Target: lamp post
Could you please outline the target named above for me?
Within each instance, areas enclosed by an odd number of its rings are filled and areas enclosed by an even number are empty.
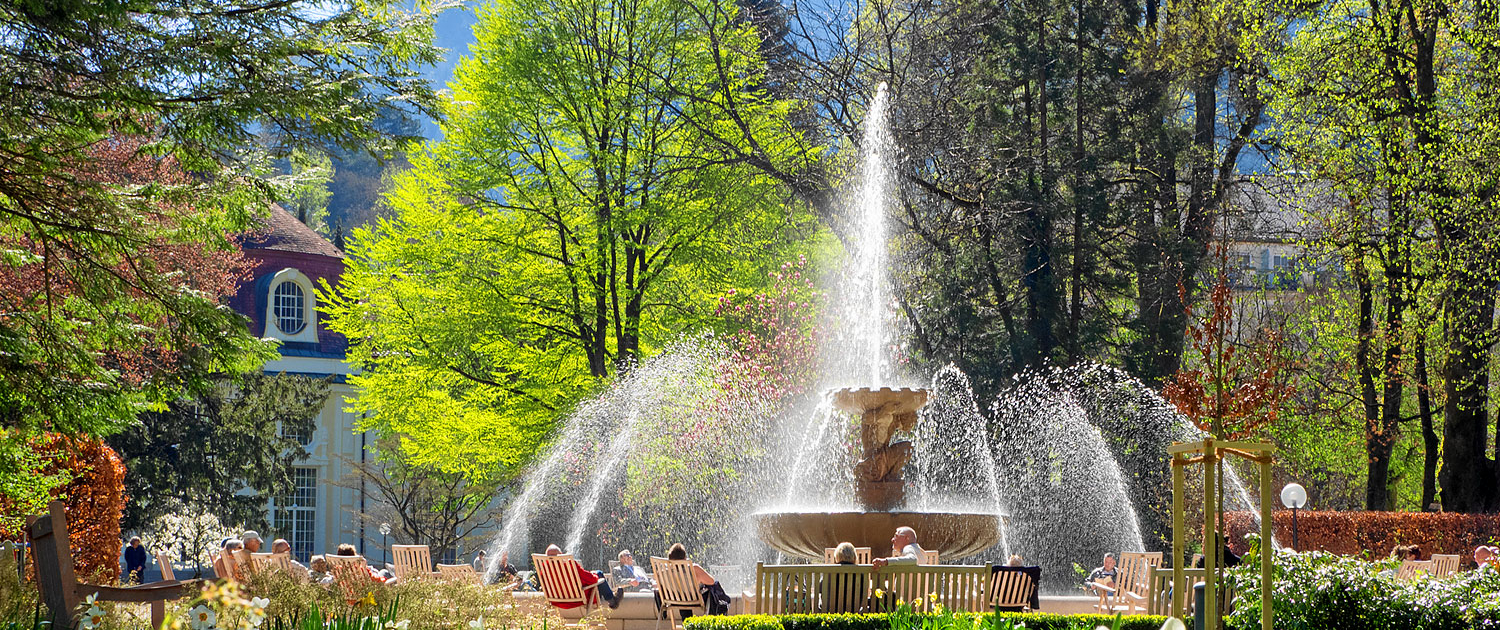
[[[382,536],[383,560],[382,565],[388,563],[389,550],[387,544],[387,537],[391,531],[391,525],[388,523],[381,523],[378,529]]]
[[[1307,495],[1305,489],[1300,485],[1294,482],[1286,485],[1282,490],[1280,496],[1282,502],[1285,507],[1292,509],[1293,513],[1293,549],[1297,551],[1298,545],[1298,540],[1297,513],[1298,509],[1306,505],[1307,499]]]

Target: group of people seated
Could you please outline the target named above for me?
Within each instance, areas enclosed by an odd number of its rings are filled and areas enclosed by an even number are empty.
[[[308,565],[304,565],[289,556],[286,561],[296,577],[304,577],[316,583],[331,584],[335,579],[329,562],[321,555],[314,555],[309,560]],[[260,553],[265,543],[260,534],[252,530],[247,530],[238,537],[227,537],[220,541],[220,551],[231,554],[242,549],[254,553]],[[212,566],[217,577],[232,577],[238,580],[245,580],[247,567],[237,566],[232,569],[226,566],[225,553],[220,553]],[[372,582],[390,584],[397,580],[389,568],[376,568],[366,564],[365,568]],[[290,554],[292,548],[287,540],[278,538],[271,543],[270,554]],[[353,544],[343,543],[337,547],[335,555],[353,557],[360,555]]]
[[[577,559],[573,560],[580,581],[585,589],[594,588],[595,603],[602,602],[612,608],[618,608],[626,593],[653,590],[656,586],[654,580],[637,564],[631,551],[626,549],[617,554],[618,564],[612,571],[613,587],[603,571],[588,571]],[[700,565],[693,563],[691,569],[693,577],[705,602],[705,607],[709,614],[727,614],[729,598],[719,581]],[[678,542],[670,547],[667,554],[668,560],[687,560],[687,549]],[[557,556],[563,553],[560,547],[554,544],[547,546],[546,556]],[[583,605],[579,603],[553,603],[560,608],[573,608]]]

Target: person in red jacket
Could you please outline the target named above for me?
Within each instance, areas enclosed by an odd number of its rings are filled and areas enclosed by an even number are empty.
[[[624,593],[613,593],[607,581],[603,580],[604,576],[603,572],[591,572],[585,569],[575,558],[574,563],[577,570],[581,584],[586,588],[597,583],[596,596],[604,601],[613,609],[618,608],[623,599]],[[556,544],[549,546],[546,550],[546,555],[551,556],[561,555],[562,551]],[[553,604],[561,608],[572,608],[580,606],[580,603],[565,603],[561,604]]]

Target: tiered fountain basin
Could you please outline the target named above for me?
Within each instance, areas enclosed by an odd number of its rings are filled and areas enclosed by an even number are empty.
[[[896,511],[892,512],[765,512],[754,514],[758,537],[780,553],[816,560],[824,558],[824,549],[835,547],[841,542],[849,542],[858,547],[870,547],[876,556],[886,556],[891,550],[891,539],[896,527],[907,526],[917,532],[919,544],[925,549],[938,551],[942,558],[955,559],[984,551],[999,543],[1001,516],[996,514]]]
[[[913,527],[923,549],[938,551],[942,558],[959,558],[983,551],[999,543],[1001,520],[1000,514],[904,511],[905,485],[901,472],[912,454],[911,442],[890,442],[895,435],[913,431],[918,411],[928,402],[927,390],[902,388],[845,388],[830,393],[834,408],[860,416],[862,456],[854,468],[855,498],[863,511],[817,512],[762,512],[753,515],[759,538],[781,553],[820,560],[825,550],[847,541],[858,547],[870,547],[875,554],[884,555],[890,548],[890,540],[897,526]]]

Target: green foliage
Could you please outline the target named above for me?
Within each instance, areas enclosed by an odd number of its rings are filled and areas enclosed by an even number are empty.
[[[219,304],[220,294],[196,282],[191,254],[231,252],[230,235],[244,230],[273,187],[261,177],[266,159],[283,156],[294,146],[326,141],[344,146],[392,143],[370,126],[381,107],[393,102],[428,111],[433,97],[418,69],[438,56],[429,43],[432,2],[371,1],[333,4],[300,0],[228,6],[217,0],[126,0],[105,3],[76,1],[15,3],[0,13],[0,55],[8,61],[0,66],[0,150],[8,157],[0,173],[0,287],[0,427],[104,435],[129,423],[137,413],[207,385],[212,374],[253,369],[270,350],[247,333],[242,317]],[[278,129],[287,140],[264,157],[251,152],[257,127]]]
[[[108,438],[108,443],[123,457],[128,471],[125,491],[130,498],[122,524],[125,529],[144,529],[158,517],[188,508],[213,513],[225,524],[264,527],[266,498],[291,493],[293,464],[308,456],[299,436],[312,436],[317,418],[329,394],[328,381],[304,376],[251,372],[233,381],[225,380],[198,398],[172,401],[165,410],[141,414],[138,425]]]
[[[893,614],[845,614],[694,616],[685,621],[685,630],[817,630],[913,630],[931,627],[930,623],[948,623],[943,628],[982,630],[989,628],[1005,628],[1010,624],[1022,625],[1031,630],[1071,630],[1081,627],[1091,629],[1102,626],[1119,630],[1158,630],[1166,617],[1139,615],[1067,615],[1047,613],[989,613],[920,614],[909,617],[898,626]]]
[[[394,182],[387,198],[394,216],[354,235],[343,283],[326,297],[333,328],[356,341],[349,358],[362,367],[354,409],[368,414],[371,428],[401,438],[403,455],[416,464],[508,478],[524,465],[557,416],[616,370],[711,319],[717,298],[732,289],[761,283],[767,260],[788,259],[815,228],[803,208],[783,205],[781,184],[736,157],[739,148],[705,140],[707,132],[742,124],[757,132],[756,155],[774,165],[808,159],[809,150],[783,127],[795,104],[770,97],[759,85],[763,76],[753,29],[732,19],[734,4],[717,0],[689,3],[643,0],[608,5],[578,0],[500,0],[480,9],[473,55],[458,68],[442,142],[428,146]]]
[[[1399,581],[1394,576],[1399,561],[1392,559],[1370,562],[1353,557],[1313,552],[1296,554],[1277,553],[1273,571],[1275,583],[1272,598],[1275,629],[1324,628],[1335,630],[1357,630],[1383,628],[1406,628],[1428,630],[1490,628],[1500,625],[1500,573],[1492,568],[1461,572],[1442,579],[1424,577]],[[1235,630],[1250,630],[1260,627],[1260,578],[1258,562],[1248,561],[1228,573],[1236,595],[1234,612],[1228,616],[1228,626]]]

